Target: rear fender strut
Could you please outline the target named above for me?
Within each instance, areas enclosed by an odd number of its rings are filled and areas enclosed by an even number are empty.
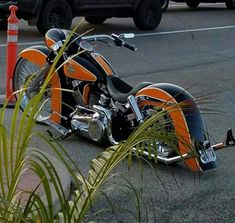
[[[192,154],[188,153],[187,153],[180,155],[172,157],[166,157],[158,156],[157,154],[157,158],[154,154],[150,154],[146,151],[139,151],[141,152],[147,157],[152,157],[150,158],[156,159],[156,157],[158,161],[167,164],[171,164],[179,162],[185,160],[190,159],[195,157]],[[209,146],[216,151],[217,150],[223,149],[229,147],[234,147],[235,145],[235,140],[232,131],[232,129],[228,129],[226,135],[224,142],[213,145]],[[133,150],[136,151],[138,150],[134,148]],[[204,141],[207,142],[209,141]]]

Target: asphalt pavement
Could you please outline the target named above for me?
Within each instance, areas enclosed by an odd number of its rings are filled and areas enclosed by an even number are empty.
[[[134,32],[139,36],[129,41],[137,46],[138,51],[134,52],[97,43],[95,49],[101,52],[112,64],[121,77],[130,84],[134,85],[142,81],[167,82],[177,84],[187,89],[196,97],[206,96],[210,98],[200,105],[204,114],[212,142],[221,141],[227,128],[231,127],[235,129],[235,42],[234,38],[235,32],[234,11],[227,10],[223,4],[211,5],[203,5],[195,10],[190,10],[183,4],[179,4],[175,7],[171,6],[163,16],[162,21],[156,32],[143,32],[136,29],[131,19],[110,19],[103,25],[97,25],[91,33],[115,33]],[[125,178],[129,179],[136,187],[142,196],[141,208],[143,212],[143,219],[147,219],[145,209],[148,210],[149,222],[194,222],[198,223],[211,222],[234,222],[235,214],[235,154],[234,147],[218,152],[218,169],[198,174],[194,174],[185,168],[183,164],[169,166],[152,164],[153,168],[144,163],[140,168],[138,161],[134,161],[133,165],[129,171],[125,163],[121,164],[114,172],[118,175],[105,187],[106,193],[118,212],[106,212],[94,218],[97,222],[117,222],[115,216],[122,222],[135,222],[135,218],[130,214],[120,211],[121,207],[133,211],[136,207],[126,194],[120,191],[125,191],[120,185],[126,183]],[[61,142],[67,149],[68,153],[72,156],[82,171],[87,173],[91,159],[105,149],[77,136],[72,136]],[[21,35],[19,39],[22,44],[19,48],[25,48],[23,44],[43,40],[42,36],[32,27],[28,28],[23,22],[20,27]],[[94,206],[94,211],[109,206],[105,198],[101,198]],[[35,140],[32,143],[34,147],[50,152]],[[0,67],[2,74],[5,64],[2,52],[0,58]],[[81,32],[93,28],[85,22],[81,28]],[[46,131],[47,127],[38,125],[35,130]],[[0,90],[4,89],[4,77],[1,75]],[[0,31],[1,40],[0,44],[4,44],[4,33]],[[12,110],[8,110],[7,116],[10,117]],[[78,20],[73,20],[75,25]],[[5,50],[1,46],[0,51]],[[8,119],[5,123],[10,124]],[[141,175],[143,170],[143,179]]]

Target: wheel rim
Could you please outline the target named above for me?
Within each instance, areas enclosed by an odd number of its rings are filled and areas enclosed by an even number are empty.
[[[172,142],[170,143],[171,145],[168,144],[168,145],[163,141],[159,141],[155,142],[155,145],[148,145],[148,149],[144,149],[154,155],[155,155],[157,151],[157,155],[164,157],[170,157],[177,152],[175,148],[177,144],[177,141],[175,137],[174,139],[174,135],[175,129],[169,114],[160,108],[161,107],[150,106],[149,109],[150,109],[150,113],[155,114],[159,112],[161,112],[162,113],[158,120],[157,119],[153,126],[157,126],[158,131],[161,131],[166,133],[167,136],[167,132],[169,133],[168,137],[172,138]],[[144,112],[144,110],[147,108],[142,108]],[[170,136],[170,135],[173,135],[171,137]],[[158,127],[161,126],[160,128]]]
[[[145,16],[144,16],[146,21],[147,21],[149,25],[151,25],[155,24],[155,22],[157,18],[156,14],[157,14],[155,7],[153,5],[149,5],[146,9],[145,12]]]
[[[65,11],[58,7],[56,8],[54,8],[51,12],[49,16],[50,26],[52,28],[68,28],[66,27],[67,25],[66,15]]]
[[[31,63],[31,62],[27,60],[23,60],[20,65],[17,71],[19,73],[15,74],[17,78],[18,79],[14,80],[15,90],[20,90],[24,88],[26,83],[29,84],[41,71],[41,69],[37,64]],[[51,116],[51,98],[50,100],[51,93],[49,89],[47,89],[41,100],[40,105],[39,103],[40,111],[37,115],[36,113],[36,121],[41,122],[47,119]],[[22,111],[23,109],[24,111],[28,104],[30,99],[39,92],[40,88],[38,88],[36,92],[34,92],[31,94],[28,93],[27,90],[23,92],[22,100],[21,100],[20,104]],[[16,97],[19,98],[19,95]],[[33,78],[32,79],[32,80],[29,79]],[[32,77],[35,76],[34,78]]]

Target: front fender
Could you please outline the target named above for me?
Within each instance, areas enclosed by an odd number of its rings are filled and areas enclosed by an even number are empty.
[[[174,124],[175,129],[178,139],[183,138],[186,143],[179,142],[179,152],[182,154],[188,153],[190,149],[188,145],[194,146],[198,152],[203,143],[203,142],[207,140],[206,129],[205,123],[202,116],[200,109],[192,95],[184,89],[178,86],[172,84],[164,83],[159,83],[148,86],[140,90],[136,95],[138,97],[144,96],[145,98],[149,98],[143,103],[147,104],[150,103],[164,108],[170,110],[169,114]],[[189,168],[195,171],[199,171],[204,169],[200,162],[196,157],[191,159],[185,161],[185,162]]]
[[[34,46],[27,48],[22,51],[19,55],[19,57],[26,59],[31,62],[37,64],[41,67],[45,67],[45,66],[47,63],[46,58],[50,51],[47,47],[43,46]]]
[[[57,123],[61,123],[61,117],[57,114],[61,114],[62,110],[62,96],[60,79],[57,72],[55,72],[51,78],[50,82],[51,92],[51,108],[53,112],[51,119],[52,120]],[[38,65],[42,68],[46,66],[47,64],[46,58],[50,51],[47,47],[43,46],[32,46],[22,51],[19,55],[20,59],[23,58],[31,62]]]

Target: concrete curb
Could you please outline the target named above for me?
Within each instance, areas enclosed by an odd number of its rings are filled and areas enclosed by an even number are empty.
[[[70,194],[71,186],[72,179],[69,173],[63,164],[55,157],[46,153],[41,151],[41,150],[30,147],[29,150],[29,161],[33,153],[34,155],[34,151],[39,151],[43,153],[50,161],[53,165],[56,171],[59,176],[61,183],[66,199],[68,199]],[[40,183],[41,182],[38,176],[33,172],[27,169],[27,173],[23,174],[19,184],[19,190],[24,191],[33,191]],[[50,187],[52,196],[53,210],[55,216],[61,209],[61,204],[59,200],[59,198],[53,185],[53,183],[51,183]],[[45,205],[47,204],[47,198],[42,185],[40,185],[39,190],[38,189],[36,193],[38,193]]]
[[[0,107],[4,107],[3,106],[5,102],[6,96],[4,95],[0,95]],[[8,108],[14,108],[15,106],[15,102],[8,102],[7,107]]]

